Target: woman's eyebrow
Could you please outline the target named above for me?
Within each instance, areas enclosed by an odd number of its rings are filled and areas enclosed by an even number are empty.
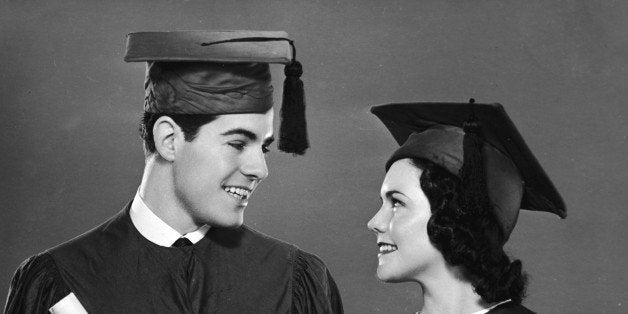
[[[269,146],[271,144],[275,141],[275,137],[273,136],[268,137],[264,142],[264,146],[265,145]]]
[[[385,196],[388,198],[392,198],[392,195],[394,194],[398,194],[405,195],[397,190],[390,190],[385,193]]]

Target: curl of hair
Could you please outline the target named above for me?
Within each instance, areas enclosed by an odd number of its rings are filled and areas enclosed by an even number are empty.
[[[476,291],[486,303],[491,303],[511,299],[516,303],[520,303],[524,297],[527,278],[522,271],[522,265],[520,260],[511,261],[500,244],[503,236],[497,220],[490,207],[483,206],[477,207],[460,205],[460,179],[438,165],[430,161],[422,159],[412,159],[413,164],[422,170],[420,181],[421,188],[428,198],[431,208],[432,215],[428,223],[427,230],[430,240],[443,255],[447,263],[452,266],[461,266],[464,275],[471,283]]]
[[[154,153],[156,149],[154,140],[153,129],[155,123],[161,116],[167,116],[173,119],[173,120],[183,131],[185,140],[189,142],[193,140],[197,135],[200,127],[216,119],[216,115],[184,114],[176,114],[154,113],[145,112],[140,122],[138,131],[144,142],[144,148],[147,153]]]

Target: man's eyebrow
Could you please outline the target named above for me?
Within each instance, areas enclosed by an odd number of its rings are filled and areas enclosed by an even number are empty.
[[[254,141],[258,138],[256,134],[248,130],[241,128],[235,128],[237,129],[232,129],[227,131],[223,133],[220,134],[224,136],[235,135],[242,135],[248,138],[252,141]]]

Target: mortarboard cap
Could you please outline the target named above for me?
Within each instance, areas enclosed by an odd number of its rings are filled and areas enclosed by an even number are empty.
[[[421,158],[429,160],[443,167],[451,173],[462,178],[462,170],[467,162],[466,152],[463,148],[466,134],[462,127],[472,118],[480,124],[481,150],[484,178],[489,199],[504,235],[503,243],[507,240],[517,220],[519,209],[551,212],[565,219],[566,210],[563,200],[500,104],[474,104],[472,99],[470,103],[413,103],[391,104],[372,107],[371,111],[383,122],[401,147],[393,153],[386,166],[387,170],[395,161],[405,158]]]
[[[181,114],[211,114],[264,113],[273,107],[271,73],[270,75],[269,63],[285,64],[284,94],[281,112],[282,121],[280,129],[279,150],[302,155],[309,146],[307,138],[304,101],[303,84],[300,78],[302,71],[301,64],[295,60],[296,52],[293,42],[284,31],[175,31],[173,32],[138,32],[128,34],[126,52],[124,60],[128,62],[147,62],[144,111],[154,113]]]

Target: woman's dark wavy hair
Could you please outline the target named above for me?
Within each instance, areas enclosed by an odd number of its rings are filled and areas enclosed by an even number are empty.
[[[428,160],[422,159],[412,159],[412,163],[422,170],[420,181],[420,187],[426,195],[430,203],[432,215],[428,223],[427,230],[430,240],[443,255],[447,263],[452,266],[460,266],[464,274],[485,302],[490,303],[511,299],[513,302],[520,303],[524,297],[527,277],[522,271],[522,265],[520,260],[511,261],[503,249],[502,241],[503,237],[498,221],[489,205],[482,208],[474,208],[459,203],[460,187],[460,179],[447,171],[442,167]]]

